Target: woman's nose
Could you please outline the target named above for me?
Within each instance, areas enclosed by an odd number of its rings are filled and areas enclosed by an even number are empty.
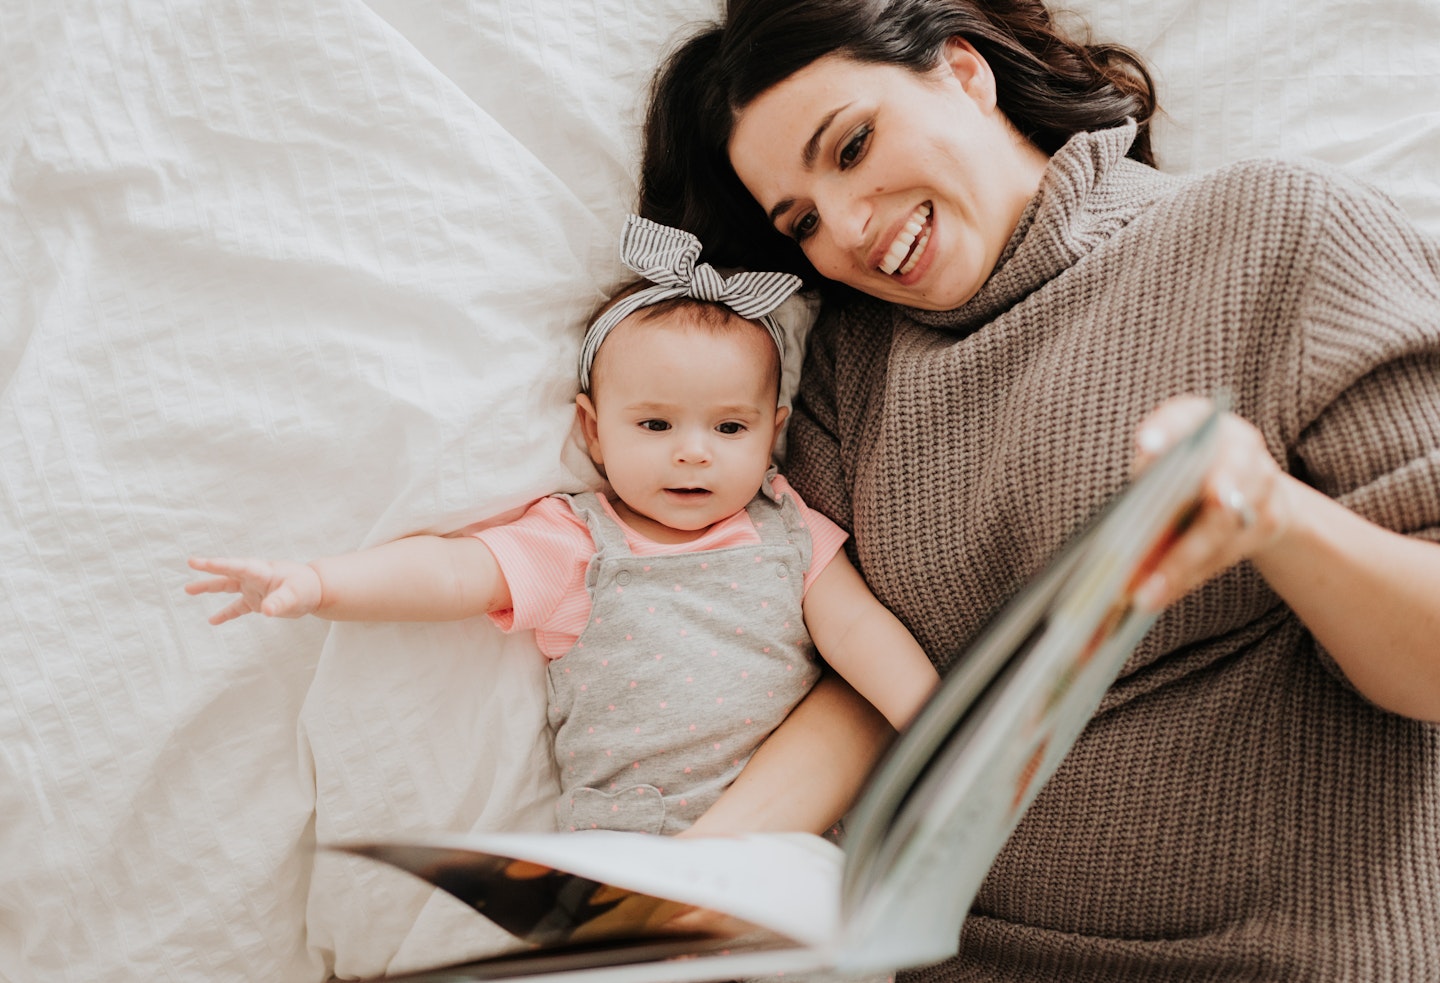
[[[829,236],[837,247],[850,249],[865,242],[872,209],[867,199],[844,186],[829,186],[815,198],[821,231],[828,231]]]

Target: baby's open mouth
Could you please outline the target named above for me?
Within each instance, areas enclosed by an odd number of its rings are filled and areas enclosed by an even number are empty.
[[[926,202],[917,207],[888,249],[879,266],[880,272],[890,275],[897,273],[902,276],[912,271],[923,254],[930,238],[931,230],[929,219],[932,209],[930,202]]]
[[[689,496],[701,496],[710,494],[709,489],[699,488],[667,488],[666,491],[673,494]]]

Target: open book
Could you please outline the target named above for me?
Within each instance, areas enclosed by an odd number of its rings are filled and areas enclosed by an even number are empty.
[[[443,981],[511,979],[631,983],[695,981],[826,971],[842,978],[938,962],[957,950],[960,926],[984,876],[1024,811],[1072,744],[1155,615],[1135,608],[1130,598],[1156,557],[1193,516],[1219,424],[1215,413],[1115,497],[995,619],[960,658],[935,694],[882,760],[845,823],[844,847],[810,834],[788,833],[691,840],[606,831],[547,834],[446,835],[335,847],[407,869],[468,903],[525,944],[522,952],[405,977],[410,980]],[[694,906],[744,923],[734,935],[678,934],[666,923]]]

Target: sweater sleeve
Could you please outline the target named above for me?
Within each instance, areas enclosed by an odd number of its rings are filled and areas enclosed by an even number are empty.
[[[1440,541],[1440,244],[1415,228],[1389,201],[1349,178],[1337,174],[1327,183],[1300,307],[1302,342],[1298,402],[1299,433],[1293,452],[1303,478],[1368,519],[1394,531]]]

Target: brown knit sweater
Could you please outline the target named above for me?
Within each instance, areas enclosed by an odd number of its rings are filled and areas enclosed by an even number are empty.
[[[853,531],[854,558],[878,596],[910,627],[943,671],[1002,603],[1126,480],[1136,422],[1167,396],[1229,388],[1235,411],[1259,427],[1279,464],[1381,526],[1440,541],[1440,246],[1411,227],[1387,201],[1338,173],[1314,165],[1246,161],[1196,179],[1165,176],[1123,157],[1135,131],[1125,128],[1078,136],[1057,154],[991,280],[964,308],[935,315],[867,301],[826,312],[813,335],[786,470],[805,499]],[[1382,713],[1359,696],[1250,565],[1240,565],[1180,602],[1157,623],[996,862],[962,931],[960,957],[901,980],[1152,981],[1175,980],[1440,980],[1440,728]]]

